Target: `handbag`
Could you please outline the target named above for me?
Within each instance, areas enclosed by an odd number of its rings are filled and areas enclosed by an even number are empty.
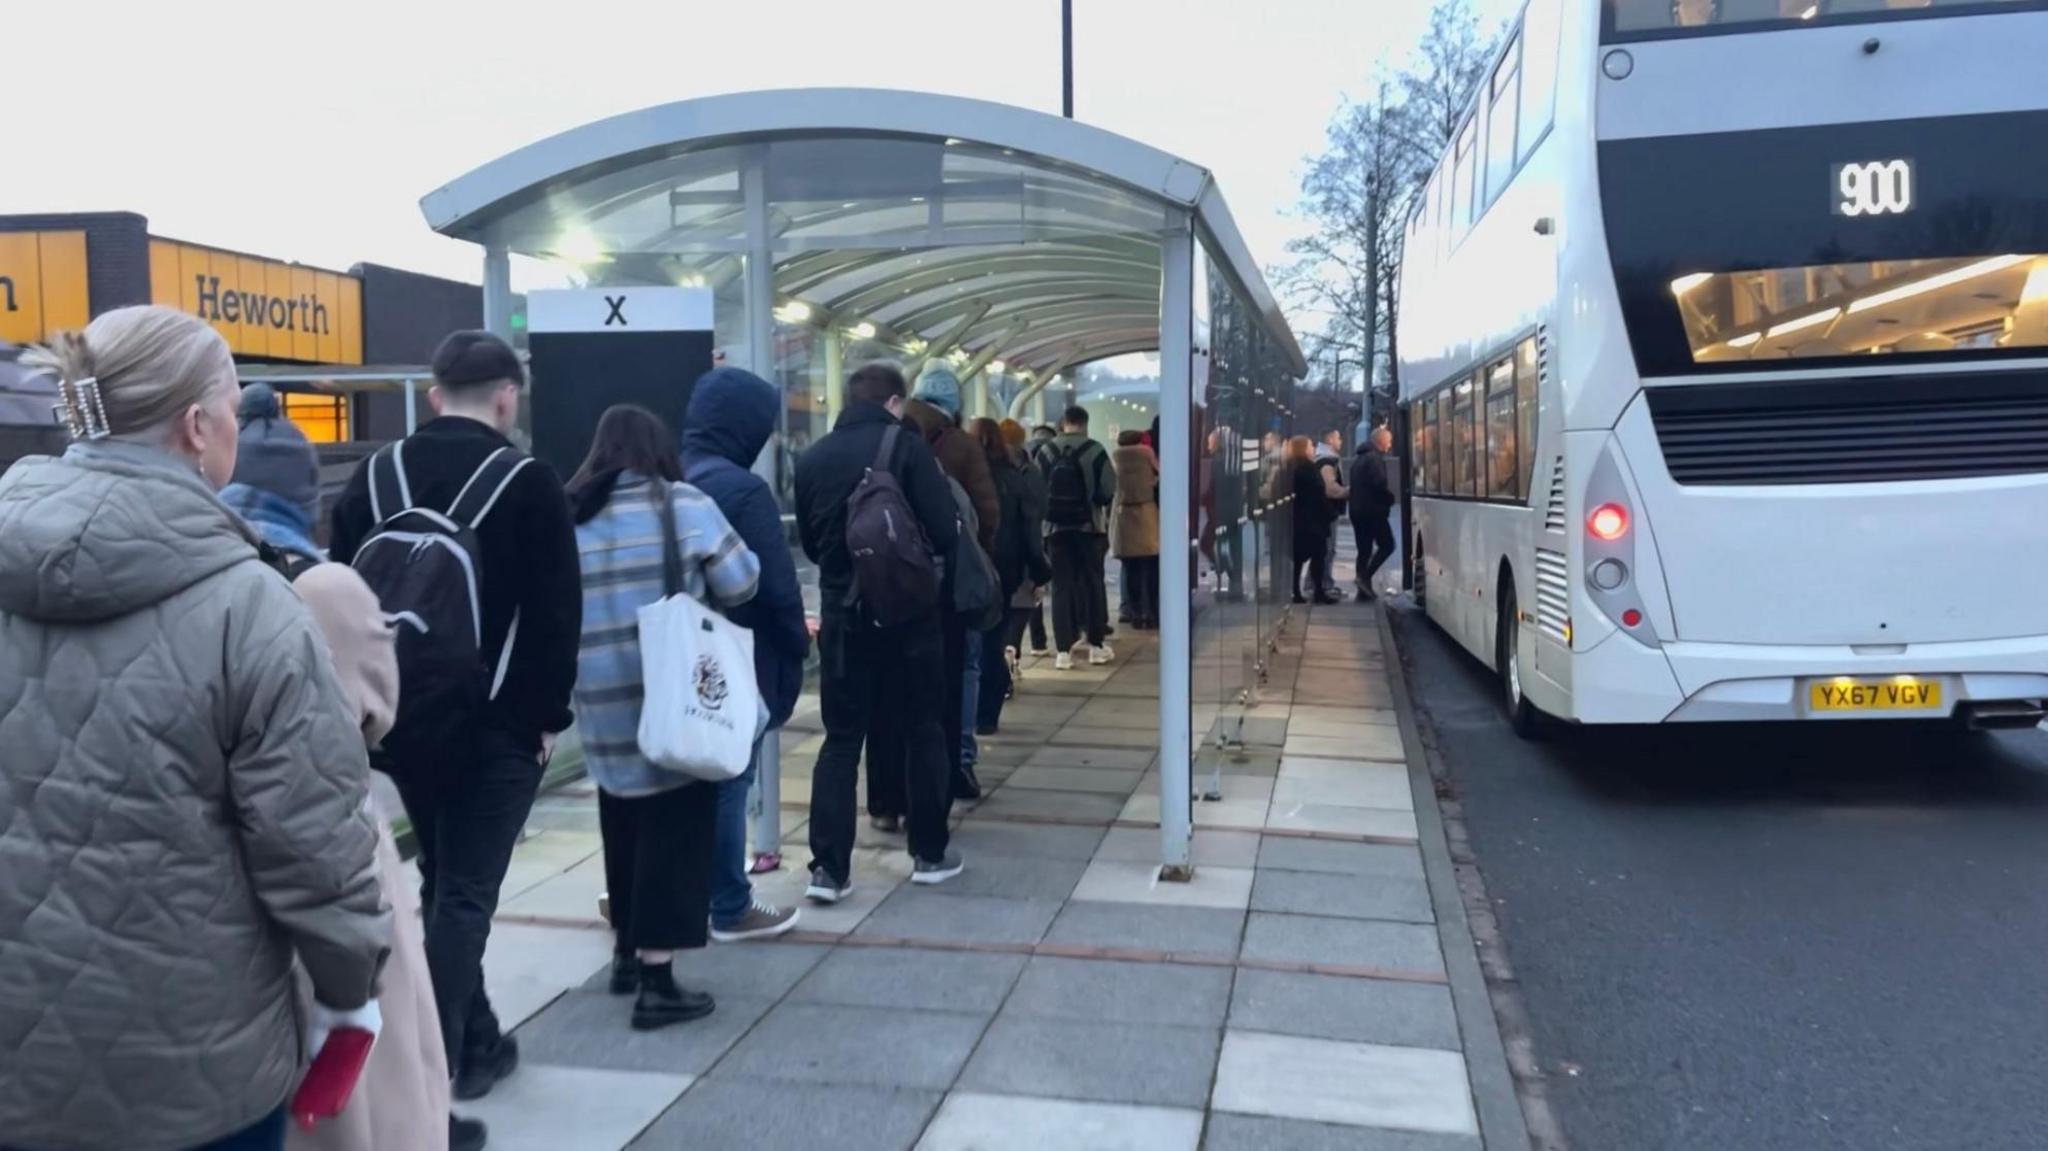
[[[684,592],[672,498],[665,489],[659,499],[663,541],[663,598],[638,610],[638,625],[644,692],[637,739],[642,754],[657,767],[701,781],[720,782],[740,777],[749,765],[765,709],[756,681],[753,634]]]

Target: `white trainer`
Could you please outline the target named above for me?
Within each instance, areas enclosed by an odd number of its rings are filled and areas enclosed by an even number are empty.
[[[1074,667],[1072,653],[1063,651],[1056,655],[1054,664],[1055,670],[1064,671],[1070,670]]]
[[[1112,647],[1105,643],[1092,648],[1087,661],[1092,665],[1100,666],[1111,663],[1115,658],[1115,653]]]

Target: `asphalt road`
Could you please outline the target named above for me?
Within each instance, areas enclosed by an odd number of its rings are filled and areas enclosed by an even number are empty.
[[[1501,719],[1492,675],[1412,610],[1395,612],[1395,629],[1425,727],[1434,729],[1520,984],[1553,1104],[1573,1151],[1897,1149],[2048,1149],[2048,735],[2034,730],[1990,735],[1891,726],[1577,730],[1542,745],[1519,742]]]

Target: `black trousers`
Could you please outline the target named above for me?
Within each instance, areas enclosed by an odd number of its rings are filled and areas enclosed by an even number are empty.
[[[1039,651],[1047,650],[1049,646],[1046,628],[1045,607],[1042,603],[1028,610],[1027,620],[1032,649]]]
[[[393,761],[390,771],[418,840],[424,946],[451,1075],[459,1073],[465,1059],[489,1055],[501,1040],[501,1028],[484,990],[482,964],[490,929],[514,847],[532,808],[542,776],[538,734],[511,733],[484,723],[466,746],[444,749],[428,762]]]
[[[854,615],[836,614],[824,617],[819,636],[821,716],[827,732],[813,772],[809,834],[813,867],[822,867],[837,880],[849,880],[855,830],[858,763],[866,746],[871,781],[886,775],[890,786],[901,787],[911,852],[922,860],[942,859],[949,841],[950,783],[945,731],[940,713],[944,699],[951,698],[957,715],[961,675],[955,670],[951,697],[944,691],[944,641],[938,616],[895,628],[876,628]]]
[[[1081,533],[1060,533],[1048,539],[1049,556],[1053,569],[1053,606],[1055,650],[1071,651],[1084,638],[1092,646],[1100,646],[1104,641],[1108,615],[1104,566],[1100,537]]]
[[[1306,594],[1312,596],[1320,594],[1328,584],[1327,557],[1328,529],[1319,532],[1305,531],[1297,522],[1294,540],[1293,593],[1296,598],[1303,598],[1302,573],[1305,567],[1310,575],[1310,586]]]
[[[1136,622],[1150,625],[1158,622],[1160,611],[1160,558],[1156,556],[1132,557],[1122,560],[1131,597],[1131,619]]]
[[[965,747],[963,742],[966,640],[966,626],[962,617],[947,611],[941,621],[945,680],[940,719],[947,744],[948,779],[960,780]],[[900,769],[877,770],[877,763],[902,764],[909,753],[905,733],[897,724],[878,724],[880,739],[871,736],[868,744],[867,807],[869,814],[901,816],[908,810],[905,789],[907,771]]]
[[[1358,587],[1370,591],[1372,578],[1393,556],[1396,544],[1394,533],[1389,520],[1389,510],[1368,517],[1362,522],[1354,519],[1353,526],[1359,554]]]
[[[607,888],[617,952],[692,950],[707,944],[719,785],[697,782],[645,797],[618,797],[599,791],[599,813]]]

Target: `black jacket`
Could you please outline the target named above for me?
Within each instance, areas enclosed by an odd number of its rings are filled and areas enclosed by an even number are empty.
[[[849,402],[832,432],[808,448],[798,461],[795,474],[797,523],[803,551],[818,567],[822,612],[836,615],[849,609],[853,584],[852,562],[844,547],[848,499],[875,460],[885,431],[892,426],[901,427],[893,470],[936,555],[951,556],[957,544],[960,513],[932,452],[917,428],[901,423],[878,405]]]
[[[1291,466],[1291,489],[1293,493],[1292,520],[1296,540],[1312,539],[1320,541],[1327,541],[1334,516],[1322,472],[1323,461],[1305,460]],[[1297,548],[1297,556],[1307,554]]]
[[[559,476],[538,459],[520,470],[479,529],[483,653],[495,664],[516,609],[520,623],[504,683],[490,714],[504,729],[524,737],[563,731],[572,723],[571,694],[576,676],[582,612],[578,550],[568,505]],[[445,511],[483,460],[510,441],[482,423],[462,417],[442,417],[426,423],[404,442],[406,473],[415,505]],[[330,556],[347,564],[373,529],[366,460],[356,471],[331,511]]]
[[[728,612],[733,621],[754,632],[757,681],[770,710],[772,727],[786,723],[798,701],[809,644],[801,588],[776,501],[766,481],[749,470],[774,430],[781,400],[775,388],[750,373],[731,367],[715,369],[698,380],[692,392],[682,442],[686,479],[713,500],[760,561],[760,580],[755,598]]]
[[[1356,523],[1384,520],[1391,509],[1398,501],[1387,477],[1386,456],[1375,449],[1368,447],[1356,456],[1351,469],[1349,487],[1350,518]]]
[[[1044,524],[1046,497],[1044,480],[1030,464],[1020,466],[1010,460],[991,464],[991,472],[1000,503],[999,529],[992,558],[1000,578],[1005,599],[1014,595],[1027,579],[1036,584],[1050,583],[1051,569],[1044,550]]]

